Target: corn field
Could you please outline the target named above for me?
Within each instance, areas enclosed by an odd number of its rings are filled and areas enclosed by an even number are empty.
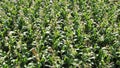
[[[0,0],[0,68],[120,68],[120,0]]]

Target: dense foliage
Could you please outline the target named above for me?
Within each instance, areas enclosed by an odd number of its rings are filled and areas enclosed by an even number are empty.
[[[115,68],[120,67],[120,0],[1,0],[0,3],[0,68],[63,68],[61,67],[68,68]]]

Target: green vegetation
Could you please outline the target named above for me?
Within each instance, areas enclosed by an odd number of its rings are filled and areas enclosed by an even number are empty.
[[[0,68],[63,68],[115,68],[120,67],[120,0],[66,0],[1,0],[0,3]]]

